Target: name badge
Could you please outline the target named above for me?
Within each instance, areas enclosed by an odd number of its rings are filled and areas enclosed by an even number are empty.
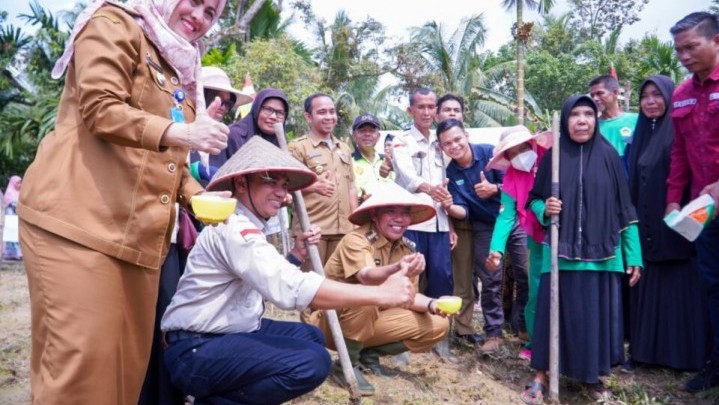
[[[178,123],[184,123],[185,121],[184,113],[182,111],[178,106],[173,106],[175,107],[170,108],[170,118],[173,122]]]

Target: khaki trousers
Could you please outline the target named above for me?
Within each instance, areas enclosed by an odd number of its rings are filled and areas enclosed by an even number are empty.
[[[46,404],[130,405],[137,403],[149,359],[158,290],[159,272],[130,264],[94,251],[21,220],[20,237],[30,291],[32,340],[31,373],[32,404]]]
[[[475,333],[472,320],[475,294],[474,281],[474,252],[472,224],[466,221],[454,221],[454,229],[458,236],[457,246],[452,252],[453,274],[453,295],[458,296],[462,298],[462,305],[454,323],[455,332],[460,335],[466,335]]]
[[[382,310],[375,306],[365,306],[337,311],[343,336],[348,339],[361,342],[365,348],[369,348],[402,341],[411,352],[422,352],[429,349],[444,338],[448,334],[449,323],[447,319],[427,313],[422,313],[400,308],[394,308]],[[321,329],[325,336],[327,348],[336,350],[327,319],[323,311],[315,311],[310,318],[310,322]]]
[[[317,245],[321,261],[323,266],[326,264],[332,254],[335,250],[339,244],[344,235],[340,234],[336,234],[332,235],[322,235],[320,240]],[[304,271],[308,271],[313,270],[311,261],[309,257],[302,263],[301,269]]]

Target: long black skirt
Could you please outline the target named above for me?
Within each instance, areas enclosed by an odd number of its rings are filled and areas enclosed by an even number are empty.
[[[621,285],[623,278],[623,273],[602,271],[572,271],[560,270],[559,275],[559,312],[559,370],[562,375],[581,382],[593,384],[600,382],[598,377],[609,375],[613,366],[622,363],[624,359]],[[542,274],[540,281],[533,340],[531,367],[537,370],[545,371],[549,369],[550,274]]]
[[[639,283],[630,291],[631,315],[631,355],[634,360],[641,363],[688,370],[702,368],[711,350],[711,341],[705,291],[699,277],[696,259],[659,262],[645,262],[646,268]]]

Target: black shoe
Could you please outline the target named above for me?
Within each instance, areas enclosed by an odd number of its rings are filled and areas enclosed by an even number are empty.
[[[459,341],[462,341],[471,345],[483,345],[485,341],[484,337],[481,335],[477,333],[473,333],[471,334],[463,335],[457,334],[456,337]]]
[[[704,391],[714,387],[719,386],[719,371],[715,366],[710,363],[702,370],[691,379],[685,383],[685,390],[691,393],[696,393]]]
[[[620,372],[622,373],[629,374],[634,373],[636,366],[636,364],[632,358],[628,358],[620,367]]]

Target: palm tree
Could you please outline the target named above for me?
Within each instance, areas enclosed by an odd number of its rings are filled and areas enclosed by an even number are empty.
[[[464,96],[466,101],[465,122],[472,126],[496,126],[506,123],[511,111],[512,100],[497,90],[511,63],[503,63],[489,67],[485,67],[479,52],[484,45],[487,30],[484,24],[483,13],[462,19],[456,30],[448,35],[441,23],[430,22],[412,30],[409,47],[420,54],[426,72],[423,83],[435,82],[437,92],[453,92]]]
[[[33,37],[24,37],[20,31],[1,27],[3,48],[12,51],[13,55],[3,55],[3,69],[14,82],[9,92],[13,96],[4,101],[0,110],[0,153],[21,166],[22,172],[32,156],[40,139],[53,129],[57,106],[63,81],[50,80],[50,71],[64,48],[64,44],[68,34],[59,28],[59,20],[35,1],[31,6],[31,14],[18,16],[31,24],[40,27]],[[15,62],[19,67],[13,66]]]
[[[471,74],[480,64],[479,51],[484,45],[487,31],[484,22],[484,14],[477,14],[461,20],[460,24],[454,32],[448,35],[442,24],[435,21],[427,22],[421,27],[413,29],[410,40],[411,46],[416,46],[419,52],[432,71],[436,72],[440,75],[441,85],[445,91],[468,95],[472,88]]]
[[[502,0],[502,5],[508,10],[516,9],[517,20],[513,28],[513,35],[517,43],[517,121],[519,125],[523,125],[524,121],[524,98],[524,67],[523,54],[524,48],[530,37],[533,26],[532,22],[525,23],[523,20],[523,10],[525,6],[532,10],[537,9],[540,14],[545,14],[551,9],[554,4],[554,0]]]
[[[661,74],[670,77],[674,83],[680,83],[687,72],[683,67],[676,56],[673,45],[669,42],[663,42],[655,35],[648,35],[641,41],[641,45],[644,50],[644,56],[640,61],[640,65],[645,77],[654,74]]]

